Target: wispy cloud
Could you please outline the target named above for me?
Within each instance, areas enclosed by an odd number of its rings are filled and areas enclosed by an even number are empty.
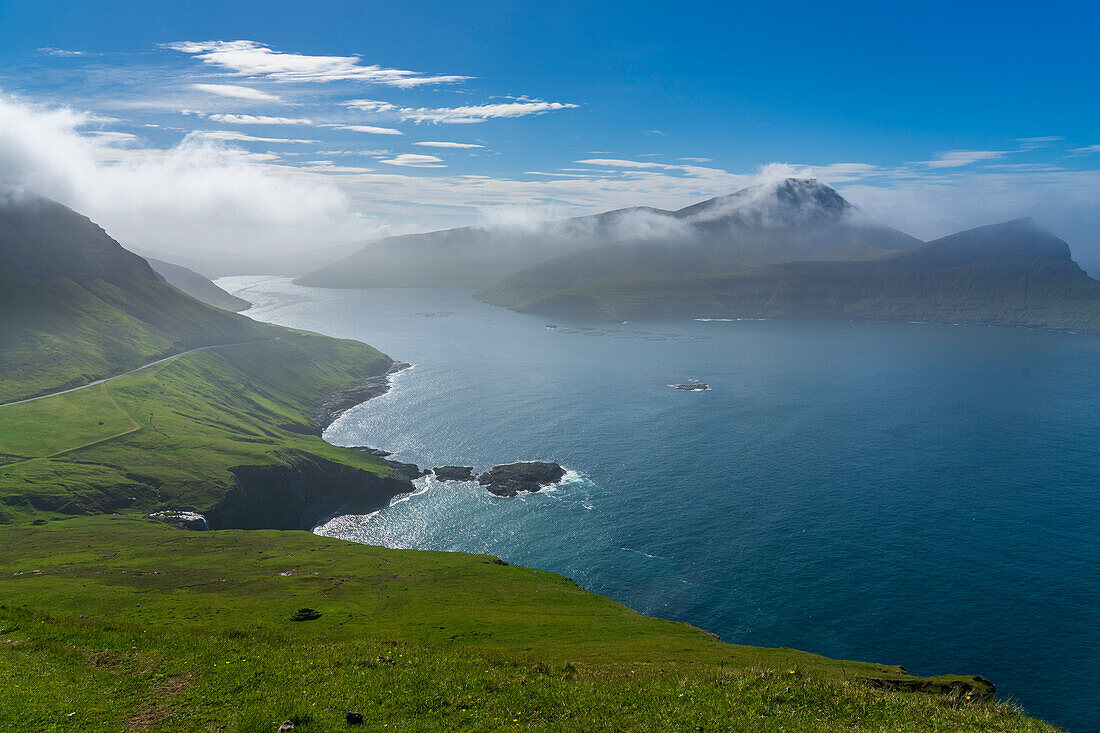
[[[484,146],[479,144],[451,142],[439,141],[422,141],[413,143],[415,145],[425,147],[456,149],[469,149],[484,148]]]
[[[256,101],[269,102],[280,101],[280,97],[257,89],[237,85],[196,83],[191,85],[193,89],[225,97]]]
[[[215,113],[204,116],[213,121],[228,124],[259,125],[312,125],[313,121],[306,118],[292,118],[245,114],[235,114]]]
[[[362,64],[359,56],[327,56],[277,52],[265,44],[249,40],[230,41],[188,41],[163,44],[165,48],[192,55],[204,63],[241,75],[287,82],[313,82],[356,81],[405,88],[428,85],[462,82],[472,77],[457,75],[429,75],[419,72]]]
[[[1016,140],[1022,150],[1034,150],[1039,149],[1053,145],[1064,140],[1063,136],[1040,136],[1036,137],[1017,138]]]
[[[1071,152],[1081,155],[1088,155],[1098,153],[1100,153],[1100,144],[1096,144],[1075,148]]]
[[[198,131],[191,134],[199,137],[214,140],[229,141],[252,142],[260,142],[272,144],[287,144],[291,143],[300,144],[306,144],[317,143],[319,140],[307,139],[280,138],[256,136],[234,131]]]
[[[403,135],[404,133],[398,129],[372,126],[362,125],[326,124],[323,127],[327,127],[369,134],[386,135]]]
[[[344,106],[361,111],[368,112],[386,112],[398,110],[398,107],[392,103],[367,99],[355,99],[345,101],[341,103]]]
[[[68,50],[49,47],[41,47],[37,49],[39,52],[54,56],[65,57],[83,56],[86,52],[75,50]]]
[[[446,167],[441,158],[431,155],[404,153],[389,159],[381,159],[380,162],[395,166],[410,167],[433,168],[439,168]]]
[[[577,108],[578,104],[550,102],[539,100],[528,100],[526,101],[447,108],[401,108],[400,115],[403,120],[450,124],[477,123],[496,118],[513,118],[544,114],[548,112]]]
[[[138,136],[131,133],[116,131],[93,130],[82,133],[87,137],[91,137],[107,145],[130,145],[138,142]]]
[[[586,159],[574,161],[579,164],[617,168],[638,169],[677,169],[683,167],[649,161],[638,161],[622,159],[608,159],[599,158],[595,159]]]
[[[998,150],[955,150],[937,153],[933,160],[921,162],[929,168],[952,168],[966,166],[977,162],[1001,158],[1012,151]]]

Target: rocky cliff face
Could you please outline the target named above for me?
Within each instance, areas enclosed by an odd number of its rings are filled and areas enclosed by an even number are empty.
[[[266,466],[241,466],[231,469],[235,485],[216,506],[204,514],[212,529],[290,529],[309,530],[334,513],[365,514],[385,506],[395,496],[413,491],[414,487],[410,478],[397,476],[381,477],[369,472],[298,451],[287,451],[282,465]]]

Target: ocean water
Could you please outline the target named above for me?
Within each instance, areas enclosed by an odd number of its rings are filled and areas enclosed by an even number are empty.
[[[425,467],[455,463],[483,468],[518,460],[555,460],[572,471],[556,489],[513,499],[496,498],[472,484],[421,479],[419,492],[371,516],[338,518],[318,531],[356,541],[399,547],[483,552],[566,575],[645,614],[690,622],[735,643],[792,647],[836,657],[905,665],[912,674],[981,673],[1033,714],[1076,731],[1100,731],[1100,699],[1095,682],[1100,654],[1100,337],[1025,330],[923,324],[706,321],[547,325],[545,319],[485,306],[462,290],[329,290],[301,288],[280,277],[233,277],[218,284],[257,304],[248,316],[363,341],[416,366],[396,376],[391,393],[346,412],[325,434],[332,443],[377,446]],[[686,393],[669,387],[691,379],[706,381],[711,390]]]

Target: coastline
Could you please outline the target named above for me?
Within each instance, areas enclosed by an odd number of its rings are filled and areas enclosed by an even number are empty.
[[[385,372],[338,389],[325,396],[310,416],[310,422],[315,428],[319,436],[347,410],[387,393],[392,387],[391,376],[414,366],[406,362],[394,361]]]

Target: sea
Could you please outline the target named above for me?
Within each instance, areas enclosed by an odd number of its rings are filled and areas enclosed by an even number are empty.
[[[345,412],[324,434],[332,444],[378,447],[423,467],[469,464],[479,469],[522,460],[556,461],[569,470],[563,483],[535,494],[500,499],[474,484],[420,479],[417,491],[370,515],[338,517],[315,529],[318,533],[386,547],[489,553],[514,563],[561,573],[644,614],[688,622],[733,643],[802,649],[831,657],[904,665],[911,674],[982,674],[1029,713],[1079,733],[1100,729],[1100,336],[948,324],[709,319],[615,323],[553,322],[480,303],[466,290],[425,289],[327,290],[301,287],[279,277],[229,277],[217,284],[256,305],[245,314],[257,319],[363,341],[412,366],[394,377],[390,393]],[[696,379],[710,389],[676,390]]]

